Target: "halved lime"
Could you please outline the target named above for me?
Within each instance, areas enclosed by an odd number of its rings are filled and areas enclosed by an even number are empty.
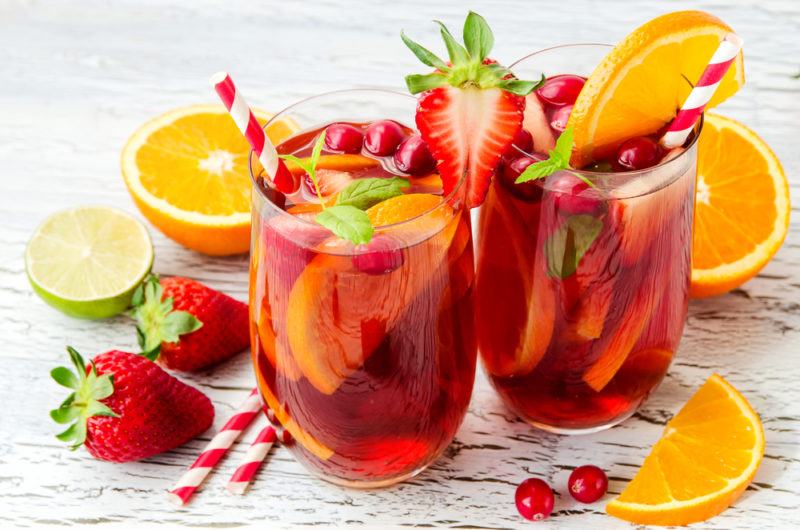
[[[120,313],[128,307],[134,290],[149,272],[153,261],[153,246],[146,228],[132,216],[114,208],[102,206],[84,206],[55,212],[39,226],[29,242],[25,254],[26,270],[33,289],[48,304],[68,315],[79,318],[94,319],[106,318]]]

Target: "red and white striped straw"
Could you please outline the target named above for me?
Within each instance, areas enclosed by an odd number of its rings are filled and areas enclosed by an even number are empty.
[[[211,440],[188,470],[169,492],[170,500],[179,505],[186,504],[193,494],[199,487],[210,472],[240,435],[243,431],[261,411],[261,401],[256,389],[253,389],[246,399],[239,407],[234,414]]]
[[[242,495],[246,491],[277,438],[276,430],[272,426],[268,426],[261,430],[256,438],[250,446],[245,455],[244,460],[237,468],[233,474],[226,487],[231,493]]]
[[[733,33],[728,33],[722,41],[691,92],[667,130],[660,142],[663,147],[670,149],[683,145],[706,106],[716,91],[722,79],[735,59],[742,47],[743,43],[742,39]]]
[[[240,91],[238,91],[228,73],[223,71],[213,75],[210,80],[216,91],[236,125],[249,143],[271,180],[271,184],[278,190],[286,194],[294,193],[299,187],[300,181],[288,169],[284,163],[278,156],[277,152],[262,128]]]

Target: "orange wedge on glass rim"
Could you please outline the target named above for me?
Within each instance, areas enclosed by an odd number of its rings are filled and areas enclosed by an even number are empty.
[[[721,41],[732,29],[715,16],[699,11],[680,11],[658,17],[639,27],[617,44],[593,71],[577,99],[567,125],[573,127],[575,147],[572,156],[573,167],[581,167],[592,161],[607,158],[621,142],[633,137],[653,134],[672,120],[692,89],[692,83],[698,79]],[[744,83],[744,66],[741,52],[724,77],[707,107],[712,108],[734,94]]]
[[[739,286],[757,274],[775,254],[784,240],[788,231],[791,210],[788,183],[780,162],[768,146],[751,130],[737,121],[714,114],[706,114],[698,148],[698,162],[693,239],[693,261],[690,293],[692,297],[704,297],[724,293]]]
[[[606,511],[611,515],[638,524],[665,525],[683,525],[703,521],[720,513],[732,504],[743,492],[753,479],[763,457],[765,445],[763,428],[758,416],[743,396],[720,376],[713,374],[668,423],[661,438],[655,445],[635,476],[618,497],[607,504]]]
[[[247,252],[250,240],[250,200],[251,184],[248,167],[250,147],[222,105],[194,105],[165,113],[144,124],[130,137],[122,151],[121,163],[124,180],[135,203],[145,217],[168,237],[189,248],[209,255],[227,255]],[[297,124],[283,119],[271,125],[267,134],[273,143],[278,143],[298,130]],[[260,123],[266,123],[271,116],[261,111],[254,111]]]

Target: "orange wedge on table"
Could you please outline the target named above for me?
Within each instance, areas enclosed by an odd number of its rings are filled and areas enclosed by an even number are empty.
[[[780,163],[768,146],[751,130],[739,122],[714,114],[707,113],[698,146],[698,170],[696,190],[691,291],[692,297],[704,297],[723,293],[737,287],[757,274],[779,249],[788,231],[790,212],[789,189],[787,180]]]
[[[683,525],[705,520],[722,512],[738,498],[752,481],[764,454],[765,440],[762,425],[757,415],[742,395],[721,377],[715,374],[704,384],[667,425],[661,438],[655,445],[634,478],[617,498],[608,503],[606,510],[610,515],[638,524],[669,525]]]
[[[222,105],[196,105],[174,110],[153,119],[142,126],[130,137],[122,152],[122,173],[131,196],[146,218],[166,235],[181,244],[196,251],[213,255],[227,255],[245,252],[249,249],[250,231],[250,199],[251,185],[248,166],[250,147]],[[272,143],[278,143],[296,131],[296,124],[284,120],[272,124],[267,132]],[[257,118],[264,124],[271,117],[268,113],[256,111]]]
[[[608,157],[622,141],[638,136],[653,134],[671,121],[698,79],[725,34],[733,30],[715,16],[699,11],[682,11],[667,14],[651,20],[631,33],[612,49],[591,74],[575,103],[568,122],[574,129],[575,149],[571,158],[574,167],[580,167],[592,161]],[[741,52],[724,77],[707,108],[714,107],[735,93],[744,83],[744,66]]]

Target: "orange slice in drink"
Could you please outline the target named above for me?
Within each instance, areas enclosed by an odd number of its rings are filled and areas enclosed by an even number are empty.
[[[495,184],[490,187],[483,207],[481,232],[484,239],[476,277],[476,316],[480,351],[487,371],[496,377],[523,376],[534,370],[546,352],[553,336],[557,308],[556,287],[553,279],[548,277],[545,252],[535,252],[526,228],[539,214],[535,209],[530,212],[532,218],[522,217],[509,194],[501,185]],[[510,333],[498,334],[496,329],[511,329]]]
[[[441,197],[424,194],[410,194],[398,196],[373,206],[366,212],[375,226],[390,225],[413,219],[408,225],[391,231],[392,236],[399,236],[401,231],[411,237],[423,240],[433,233],[442,242],[432,240],[416,246],[403,249],[404,263],[393,271],[378,275],[364,274],[355,268],[344,244],[342,255],[321,252],[313,258],[296,280],[289,296],[287,330],[291,351],[303,374],[316,389],[325,394],[333,394],[348,376],[358,370],[384,339],[387,332],[401,316],[410,302],[424,286],[429,272],[438,269],[458,225],[458,218],[453,217],[451,208],[446,205],[427,215],[419,216],[441,204]],[[322,246],[324,252],[335,250],[336,239]]]
[[[345,172],[352,172],[377,167],[380,163],[378,160],[361,155],[355,154],[336,154],[334,155],[321,155],[318,160],[316,167],[317,170],[325,170]],[[287,168],[293,173],[301,175],[305,173],[304,169],[289,159],[286,163]],[[301,159],[307,162],[308,159]],[[259,162],[257,167],[261,167]],[[263,167],[259,172],[263,171]]]
[[[250,240],[250,196],[251,184],[248,166],[250,147],[222,105],[196,105],[174,110],[148,121],[132,135],[123,149],[121,163],[124,180],[134,201],[145,217],[167,236],[188,248],[211,255],[226,255],[247,252]],[[266,133],[273,143],[278,143],[297,130],[296,124],[283,120],[272,124]],[[270,116],[262,112],[256,112],[260,122],[265,123]]]
[[[622,141],[633,137],[652,134],[671,121],[698,79],[721,41],[731,28],[714,16],[700,11],[680,11],[657,17],[638,28],[616,45],[591,74],[575,103],[568,122],[574,129],[575,149],[571,158],[574,167],[581,167],[592,161],[608,157]],[[735,93],[744,83],[744,66],[741,52],[722,80],[707,108],[714,107]]]
[[[693,245],[691,297],[703,297],[724,293],[739,286],[757,274],[779,249],[788,232],[790,212],[789,187],[779,160],[766,144],[750,129],[738,122],[718,115],[707,114],[699,142],[698,167]]]
[[[605,508],[610,515],[641,525],[683,525],[703,521],[720,513],[733,503],[752,481],[764,454],[765,440],[762,426],[758,416],[741,394],[721,377],[715,374],[710,377],[667,425],[661,438],[655,445],[634,478],[616,499],[612,500]]]

